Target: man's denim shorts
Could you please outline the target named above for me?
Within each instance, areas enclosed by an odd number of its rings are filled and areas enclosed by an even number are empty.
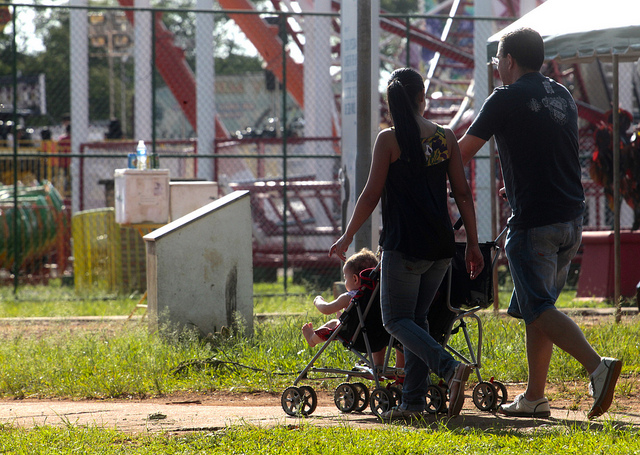
[[[508,311],[513,317],[524,319],[525,323],[529,324],[536,320],[544,311],[555,306],[556,301],[566,281],[570,264],[580,245],[582,233],[582,216],[572,221],[525,229],[509,229],[505,245],[505,249],[514,285],[514,290]]]

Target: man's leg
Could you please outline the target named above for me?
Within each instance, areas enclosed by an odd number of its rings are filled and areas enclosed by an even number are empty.
[[[526,348],[528,367],[528,381],[527,388],[525,392],[525,398],[530,401],[535,401],[544,397],[547,376],[553,349],[553,343],[543,331],[539,329],[538,325],[534,323],[526,326]]]
[[[518,396],[512,404],[500,407],[505,414],[516,416],[536,415],[549,416],[549,408],[544,392],[552,351],[554,344],[579,361],[589,373],[594,397],[594,404],[589,414],[590,418],[600,415],[607,410],[612,400],[616,381],[621,369],[622,362],[616,359],[600,357],[588,342],[579,326],[569,317],[555,308],[555,302],[565,283],[570,263],[580,245],[581,229],[581,218],[569,223],[562,223],[526,230],[509,232],[505,248],[509,261],[515,288],[509,308],[509,315],[522,318],[527,322],[526,342],[529,372],[529,382],[524,397]]]
[[[551,357],[554,344],[569,354],[581,363],[590,375],[600,364],[601,358],[587,341],[583,333],[577,324],[565,314],[553,308],[544,312],[532,323],[526,326],[526,341],[529,372],[529,381],[525,397],[529,400],[536,400],[544,397],[544,390]]]
[[[579,326],[568,316],[564,313],[554,308],[544,311],[532,324],[538,328],[551,342],[570,355],[583,365],[589,374],[593,373],[600,363],[601,358],[587,340]]]

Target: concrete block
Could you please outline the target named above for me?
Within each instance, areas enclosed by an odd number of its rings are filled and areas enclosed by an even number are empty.
[[[249,191],[236,191],[204,206],[144,236],[147,248],[147,274],[149,327],[152,331],[166,324],[184,329],[195,328],[204,336],[220,331],[222,327],[230,327],[238,314],[244,321],[249,334],[253,329],[252,226]]]

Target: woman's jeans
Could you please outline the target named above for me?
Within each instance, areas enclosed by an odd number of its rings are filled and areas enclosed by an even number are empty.
[[[427,316],[430,306],[450,263],[450,259],[434,261],[416,259],[396,251],[384,251],[382,255],[381,274],[381,303],[383,322],[386,330],[404,346],[405,362],[405,380],[403,386],[401,409],[423,411],[427,405],[425,397],[429,383],[430,369],[441,378],[449,380],[455,368],[459,363],[429,334]]]

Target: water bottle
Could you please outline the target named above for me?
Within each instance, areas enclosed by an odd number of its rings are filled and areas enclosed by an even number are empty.
[[[143,140],[139,140],[138,144],[136,148],[137,168],[139,170],[143,170],[147,169],[147,149],[145,145]]]

